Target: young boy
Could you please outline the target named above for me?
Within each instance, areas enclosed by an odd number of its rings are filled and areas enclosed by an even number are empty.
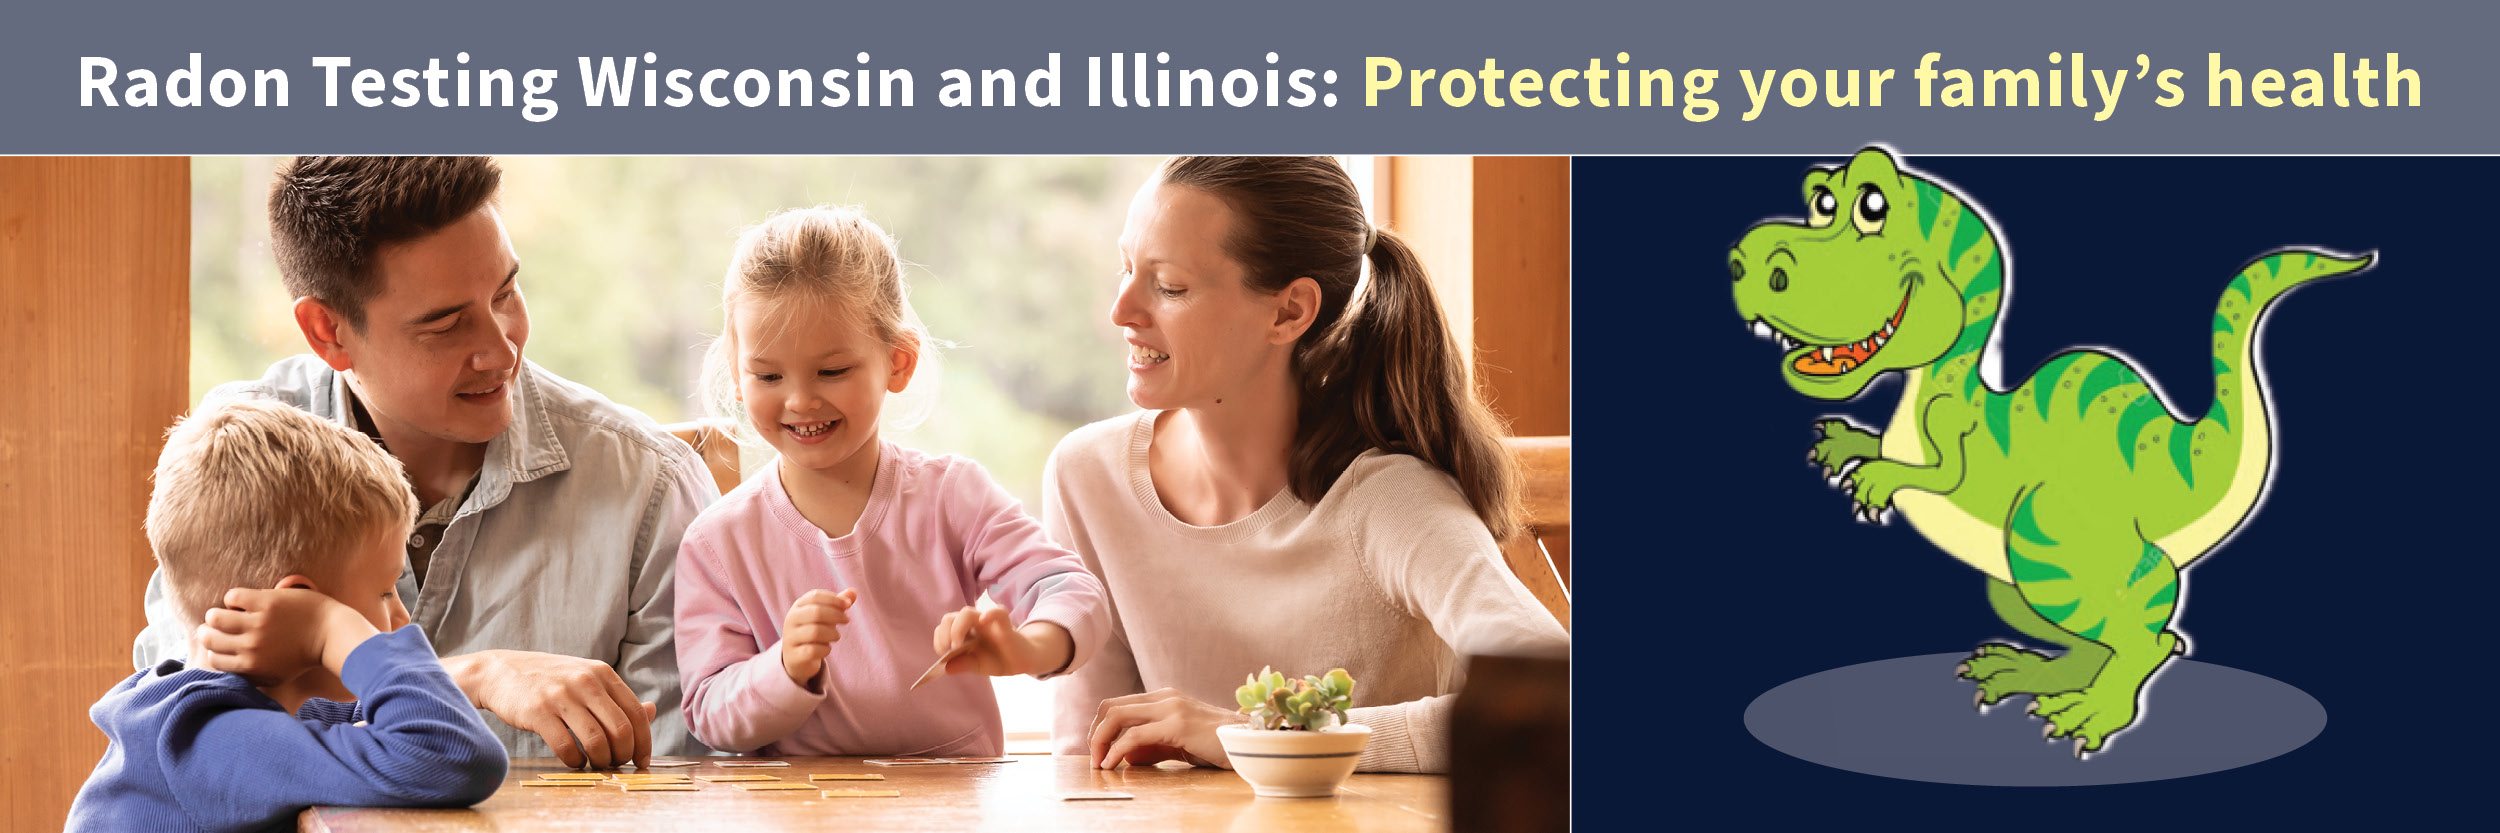
[[[465,807],[493,794],[507,770],[506,752],[441,666],[422,631],[411,627],[395,591],[416,506],[398,463],[367,439],[286,404],[240,401],[210,407],[176,424],[156,468],[146,530],[168,587],[195,635],[189,661],[169,659],[122,682],[90,709],[111,745],[71,806],[68,830],[245,830],[292,825],[291,817],[310,804]],[[258,669],[248,678],[226,670]]]

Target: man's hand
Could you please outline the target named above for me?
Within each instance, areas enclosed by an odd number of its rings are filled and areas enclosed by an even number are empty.
[[[1000,609],[980,610],[971,605],[944,616],[933,632],[933,646],[940,657],[961,647],[964,653],[947,662],[945,673],[976,673],[991,676],[1044,675],[1065,667],[1072,660],[1073,642],[1063,627],[1051,622],[1032,622],[1019,629],[1010,626],[1009,612]]]
[[[1108,769],[1124,763],[1143,766],[1170,760],[1181,760],[1195,765],[1229,768],[1229,760],[1215,731],[1221,725],[1243,722],[1240,713],[1198,701],[1168,687],[1157,691],[1109,699],[1101,702],[1089,743],[1095,768]]]
[[[845,589],[838,594],[820,589],[810,591],[798,599],[786,615],[782,630],[780,658],[784,671],[794,683],[811,691],[820,689],[816,683],[832,645],[840,639],[839,626],[848,623],[847,611],[857,599],[857,589]]]
[[[477,707],[487,710],[512,727],[538,735],[567,766],[613,768],[630,763],[647,768],[652,745],[650,725],[656,713],[655,705],[639,700],[606,663],[569,656],[523,651],[493,650],[442,659],[447,671]]]
[[[206,610],[195,637],[207,653],[204,664],[212,670],[242,675],[257,685],[269,685],[289,680],[312,668],[325,666],[334,673],[340,672],[348,653],[379,631],[358,612],[317,591],[306,589],[234,589],[223,596],[224,607]]]

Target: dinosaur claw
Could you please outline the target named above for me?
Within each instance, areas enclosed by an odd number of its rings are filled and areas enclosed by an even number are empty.
[[[2088,750],[2085,749],[2085,742],[2079,739],[2074,742],[2073,752],[2078,761],[2085,760]]]
[[[1965,662],[1957,665],[1956,674],[1956,678],[1967,678],[1970,673],[1970,668],[1969,663]]]
[[[2057,732],[2057,727],[2053,721],[2044,723],[2043,735],[2044,741],[2053,739]]]
[[[1984,690],[1974,691],[1974,708],[1981,713],[1985,713],[1987,704]]]
[[[2035,700],[2026,705],[2025,711],[2027,715],[2036,715],[2039,703]]]

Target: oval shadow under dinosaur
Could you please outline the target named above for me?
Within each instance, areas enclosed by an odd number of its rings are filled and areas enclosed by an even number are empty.
[[[2264,675],[2180,658],[2160,671],[2162,696],[2137,718],[2138,728],[2111,742],[2123,751],[2078,766],[2067,744],[2040,742],[2040,723],[2025,714],[2026,696],[2016,696],[1975,715],[1967,697],[1968,685],[1954,670],[1969,654],[1942,653],[1863,663],[1816,673],[1777,686],[1754,699],[1743,716],[1748,732],[1769,747],[1802,760],[1853,772],[1915,781],[1988,786],[2080,786],[2165,780],[2218,772],[2264,761],[2300,748],[2323,732],[2328,718],[2323,705],[2298,688]]]

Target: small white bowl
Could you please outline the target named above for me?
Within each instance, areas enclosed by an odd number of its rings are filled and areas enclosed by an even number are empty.
[[[1250,783],[1258,797],[1330,797],[1354,770],[1372,732],[1366,725],[1350,724],[1325,731],[1265,730],[1242,725],[1219,726],[1217,734],[1234,770]]]

